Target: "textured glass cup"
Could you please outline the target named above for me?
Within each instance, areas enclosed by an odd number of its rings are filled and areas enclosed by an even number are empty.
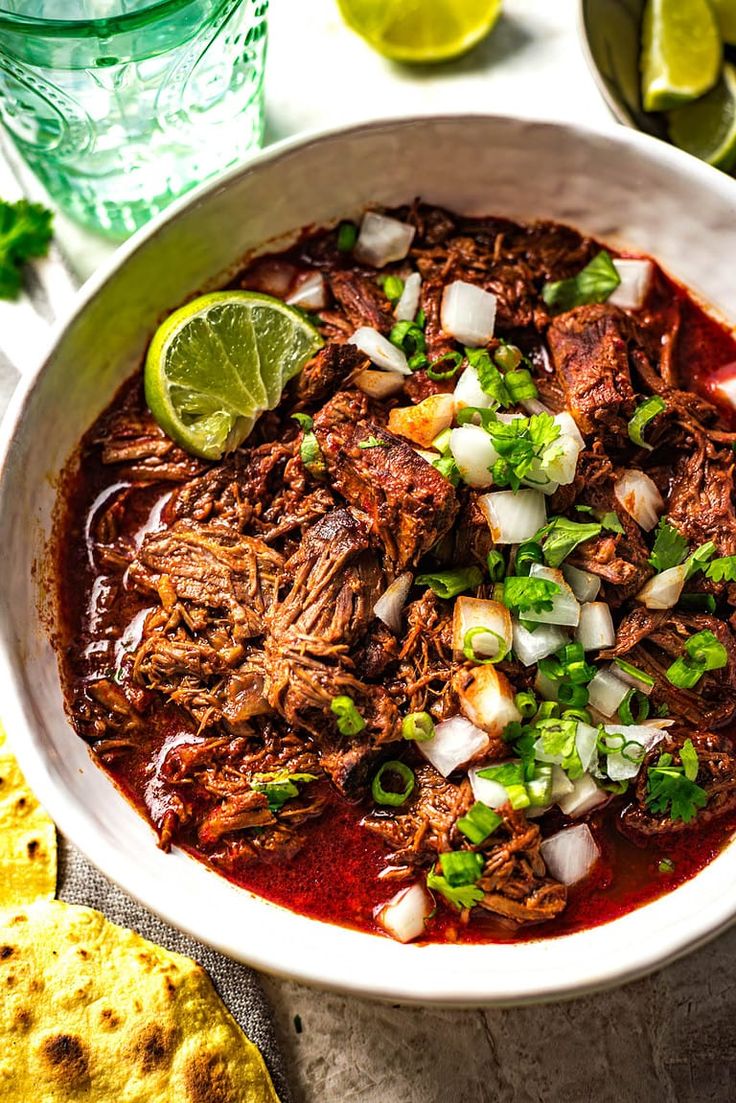
[[[76,219],[115,237],[124,237],[188,189],[235,162],[262,142],[267,0],[0,0],[0,118],[20,151],[60,206]]]

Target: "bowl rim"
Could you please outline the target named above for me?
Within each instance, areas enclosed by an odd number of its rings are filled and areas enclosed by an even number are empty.
[[[593,975],[566,982],[541,976],[518,992],[510,987],[494,990],[492,978],[482,985],[466,979],[460,988],[450,975],[420,982],[397,982],[362,968],[347,976],[335,965],[321,971],[291,953],[285,965],[276,947],[266,939],[264,948],[252,943],[245,952],[219,940],[203,923],[171,910],[163,893],[152,900],[150,894],[136,887],[135,872],[114,847],[94,832],[94,815],[69,797],[47,771],[46,756],[35,746],[31,733],[33,724],[13,668],[13,642],[4,619],[0,623],[0,683],[5,688],[0,709],[10,743],[34,791],[61,831],[106,877],[170,925],[225,954],[261,970],[332,991],[404,1003],[453,1007],[506,1006],[571,998],[633,980],[709,941],[736,919],[736,892],[719,894],[706,911],[690,909],[687,923],[667,923],[661,940],[633,942],[625,963],[603,959]],[[83,313],[112,276],[145,243],[153,239],[183,211],[261,166],[316,144],[377,131],[424,124],[483,123],[505,127],[536,127],[551,133],[565,133],[583,142],[605,139],[615,145],[632,148],[736,203],[736,181],[672,146],[633,129],[615,127],[612,131],[570,123],[480,112],[456,113],[392,116],[361,123],[331,127],[280,140],[218,177],[193,189],[132,236],[90,278],[77,293],[73,309],[53,327],[48,350],[22,375],[0,425],[0,496],[4,491],[10,456],[32,392],[53,357],[62,334]],[[507,945],[554,947],[560,940],[574,940],[587,932],[582,931],[552,939]],[[380,938],[391,949],[386,956],[399,952],[420,953],[423,947],[404,947]],[[447,948],[468,955],[484,947],[465,945]],[[626,921],[626,914],[591,930],[604,930]],[[347,930],[318,920],[309,921],[334,931]],[[710,869],[713,862],[684,885],[692,885]],[[362,937],[378,939],[362,931]]]

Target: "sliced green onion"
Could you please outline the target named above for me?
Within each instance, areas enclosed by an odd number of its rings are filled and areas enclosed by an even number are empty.
[[[678,688],[691,689],[696,686],[705,672],[704,668],[692,665],[685,657],[680,656],[669,667],[666,672],[666,676],[670,683]]]
[[[456,351],[449,351],[429,363],[427,369],[427,376],[431,379],[437,381],[441,381],[449,379],[456,375],[463,361],[462,355]],[[439,370],[439,366],[444,363],[449,363],[450,366],[443,371]]]
[[[703,630],[690,637],[685,644],[685,650],[692,662],[706,671],[720,669],[728,665],[728,654],[724,646],[710,630]]]
[[[485,626],[476,626],[467,630],[463,639],[463,655],[470,661],[481,664],[495,664],[505,659],[509,649],[504,639],[500,634]],[[480,635],[490,635],[498,641],[498,653],[493,656],[481,656],[476,653],[473,647],[473,640]]]
[[[546,764],[542,765],[536,764],[533,778],[527,782],[527,791],[532,805],[542,807],[550,803],[552,791],[552,766]]]
[[[628,436],[637,445],[651,451],[653,447],[643,439],[642,431],[655,417],[666,409],[666,402],[661,396],[652,396],[638,406],[628,424]]]
[[[535,695],[531,692],[527,691],[517,692],[514,699],[516,706],[523,718],[529,719],[537,713],[538,705]]]
[[[529,576],[531,566],[535,564],[542,564],[544,561],[544,554],[540,544],[533,541],[528,541],[519,545],[515,559],[515,573],[520,576]]]
[[[592,715],[587,709],[584,708],[580,709],[565,709],[562,713],[562,719],[575,720],[573,721],[588,724],[592,724]]]
[[[558,703],[566,708],[573,709],[585,708],[588,703],[589,698],[589,694],[585,685],[577,684],[565,680],[560,683],[558,689]]]
[[[506,567],[503,554],[499,551],[494,549],[489,552],[487,558],[487,563],[490,579],[494,582],[498,582],[502,581],[505,575]]]
[[[434,723],[432,718],[429,713],[421,711],[411,713],[403,718],[401,730],[403,738],[417,742],[424,742],[430,739],[434,736]]]
[[[332,699],[330,707],[332,712],[337,718],[337,727],[342,735],[356,735],[366,727],[366,723],[356,707],[352,698],[346,695],[339,695]]]
[[[540,721],[548,719],[555,719],[559,717],[560,711],[558,703],[553,701],[543,701],[540,705],[535,720]]]
[[[356,225],[349,221],[345,221],[339,224],[337,239],[337,247],[340,252],[346,253],[352,251],[357,240],[358,234],[358,229]]]
[[[484,861],[482,855],[472,851],[459,851],[455,852],[446,852],[439,855],[442,872],[448,883],[452,886],[475,884],[483,871]]]
[[[650,705],[648,697],[642,693],[632,688],[624,698],[619,707],[618,714],[622,723],[626,725],[631,725],[642,724],[649,717]],[[634,710],[631,706],[635,706],[636,712]]]
[[[404,289],[404,280],[400,277],[394,274],[387,274],[389,275],[380,276],[378,281],[388,299],[394,304],[400,299]]]
[[[514,809],[521,809],[529,806],[530,800],[524,781],[523,767],[521,763],[505,763],[495,766],[486,767],[478,771],[479,777],[496,781],[506,789],[511,805]]]
[[[438,597],[448,600],[469,589],[473,589],[480,585],[483,580],[482,572],[479,567],[472,566],[464,568],[458,568],[445,571],[421,574],[416,579],[416,586],[428,586]]]
[[[554,656],[548,656],[538,661],[538,670],[546,677],[553,681],[559,681],[564,675],[564,671],[559,659]]]
[[[432,447],[442,454],[445,454],[449,449],[452,430],[448,427],[440,432],[434,439],[432,442]]]
[[[407,357],[408,365],[413,372],[427,363],[426,352],[426,342],[424,333],[420,326],[413,321],[403,320],[396,323],[391,330],[389,337],[390,342],[403,351]]]
[[[526,369],[520,369],[506,373],[504,380],[505,383],[513,402],[518,403],[527,400],[538,398],[538,392],[530,372]]]
[[[647,673],[641,669],[621,658],[618,657],[614,659],[614,665],[618,667],[622,672],[634,678],[643,685],[647,685],[653,688],[655,684],[655,679]]]
[[[371,788],[372,796],[377,803],[389,806],[399,806],[405,803],[415,788],[415,776],[411,769],[400,761],[393,760],[384,763],[373,778]],[[399,791],[385,789],[382,783],[382,779],[387,773],[398,777],[405,787]]]
[[[469,810],[466,815],[458,819],[456,826],[473,844],[477,845],[485,841],[497,828],[502,822],[502,817],[482,802],[478,800]]]
[[[503,342],[493,355],[496,364],[505,372],[513,372],[523,360],[523,355],[520,349],[513,345]],[[508,381],[508,376],[505,380]]]

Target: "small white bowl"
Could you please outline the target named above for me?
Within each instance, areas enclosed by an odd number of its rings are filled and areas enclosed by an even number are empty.
[[[41,566],[52,520],[57,476],[82,435],[138,363],[158,319],[195,292],[217,285],[245,253],[275,239],[282,242],[301,227],[357,214],[369,203],[399,203],[417,197],[467,213],[557,219],[599,236],[649,253],[726,317],[736,316],[736,182],[667,145],[626,129],[604,135],[573,127],[481,115],[383,121],[278,144],[217,182],[201,187],[133,238],[81,292],[73,315],[58,334],[51,353],[22,384],[3,423],[0,487],[0,554],[5,565],[0,603],[0,710],[26,775],[61,830],[108,876],[169,922],[237,959],[324,987],[395,1000],[460,1005],[525,1002],[579,993],[635,977],[702,942],[730,922],[736,912],[736,846],[731,845],[700,874],[668,895],[601,927],[557,938],[516,944],[403,946],[379,937],[307,919],[240,890],[182,853],[162,854],[150,830],[95,765],[66,719],[47,619]],[[340,866],[335,856],[335,892],[340,890]]]

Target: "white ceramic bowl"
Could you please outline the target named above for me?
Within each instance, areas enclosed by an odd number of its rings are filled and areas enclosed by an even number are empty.
[[[575,128],[501,118],[467,116],[379,122],[274,146],[223,179],[198,190],[136,236],[81,292],[74,314],[58,335],[53,351],[16,393],[3,427],[0,493],[0,557],[5,564],[0,602],[0,710],[28,778],[59,827],[107,875],[166,920],[239,960],[329,988],[406,1001],[452,1004],[515,1003],[578,993],[638,975],[712,936],[736,914],[736,846],[732,845],[694,879],[663,898],[604,926],[555,939],[512,945],[410,946],[305,918],[241,891],[182,853],[162,854],[150,830],[94,764],[65,717],[54,654],[38,607],[42,577],[32,567],[41,562],[53,512],[55,479],[81,436],[138,363],[157,320],[193,293],[216,283],[246,252],[303,227],[358,214],[366,203],[399,203],[417,196],[467,213],[558,218],[609,240],[647,250],[727,317],[736,317],[736,182],[664,144],[628,130],[602,135]],[[335,881],[339,892],[340,872],[336,854]]]

